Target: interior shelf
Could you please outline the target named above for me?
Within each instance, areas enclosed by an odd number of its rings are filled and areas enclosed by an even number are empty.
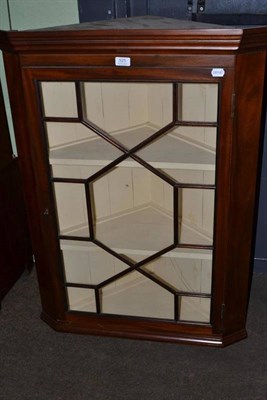
[[[215,152],[207,146],[207,148],[176,134],[168,133],[136,153],[137,155],[156,168],[184,169],[195,170],[202,169],[200,170],[215,171]],[[99,137],[92,139],[50,150],[50,163],[53,165],[97,165],[104,166],[118,158],[123,153],[105,140]],[[128,148],[133,147],[153,134],[155,130],[148,126],[144,126],[113,134],[114,138]],[[120,163],[121,166],[130,167],[136,167],[140,165],[130,158]]]
[[[109,219],[104,219],[96,224],[96,238],[107,246],[111,248],[118,253],[127,255],[138,259],[139,256],[146,257],[169,246],[173,243],[173,222],[171,217],[166,213],[151,205],[136,211],[125,213]],[[212,245],[212,238],[210,234],[184,221],[180,221],[180,232],[179,234],[181,243],[189,244]],[[88,236],[88,227],[75,228],[61,232],[62,235],[79,236]],[[74,246],[85,247],[90,245],[85,242],[73,241],[65,240],[61,242],[63,246]],[[177,249],[176,253],[178,257],[187,253],[184,249],[182,251]],[[190,248],[190,258],[199,252],[194,253]],[[207,254],[210,254],[208,250]]]
[[[212,260],[212,250],[206,249],[197,249],[189,248],[191,249],[181,248],[177,248],[173,250],[162,255],[161,257],[188,259],[195,260],[193,259],[200,260],[198,259],[207,260]],[[93,251],[94,248],[91,243],[92,242],[72,240],[60,239],[60,246],[61,250],[66,250],[83,252],[83,251],[87,252],[88,250]],[[151,251],[127,249],[127,254],[139,254],[139,253],[147,255],[147,256],[152,255]]]

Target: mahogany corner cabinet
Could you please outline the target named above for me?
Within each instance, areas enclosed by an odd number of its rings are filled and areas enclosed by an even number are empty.
[[[156,17],[140,17],[126,19],[89,23],[38,30],[1,32],[0,43],[3,52],[28,211],[42,303],[42,319],[58,331],[83,333],[216,346],[225,346],[246,337],[246,321],[251,273],[259,151],[261,143],[262,108],[267,40],[267,27],[234,28]]]

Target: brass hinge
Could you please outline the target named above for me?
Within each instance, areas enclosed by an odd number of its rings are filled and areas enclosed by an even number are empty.
[[[234,93],[232,94],[231,105],[231,118],[234,118],[235,114],[236,106],[236,94]]]

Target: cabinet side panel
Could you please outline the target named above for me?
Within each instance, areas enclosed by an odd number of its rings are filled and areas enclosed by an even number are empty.
[[[25,201],[31,236],[40,285],[40,293],[44,310],[51,318],[58,319],[63,319],[64,313],[62,306],[64,303],[63,290],[58,285],[58,281],[57,271],[51,272],[53,268],[53,256],[56,252],[54,262],[57,263],[59,253],[55,249],[52,241],[50,246],[44,245],[45,236],[40,228],[51,220],[50,215],[44,216],[46,208],[49,210],[49,206],[41,207],[40,198],[43,198],[43,202],[47,204],[46,193],[49,193],[49,189],[44,186],[44,181],[41,177],[46,175],[43,170],[41,158],[41,154],[43,153],[41,135],[36,134],[40,129],[38,118],[38,114],[37,104],[35,100],[36,95],[35,88],[30,75],[24,87],[23,84],[23,77],[21,73],[19,56],[9,53],[5,53],[4,58],[13,117],[20,165],[21,168]],[[39,199],[37,194],[39,189]]]
[[[258,53],[238,55],[236,59],[236,86],[235,133],[233,139],[231,191],[230,224],[231,228],[229,246],[230,261],[226,284],[225,303],[226,304],[224,325],[227,332],[237,331],[245,326],[247,306],[249,293],[250,276],[252,261],[255,209],[257,186],[258,160],[261,130],[261,114],[266,52],[258,52]]]
[[[230,224],[228,213],[230,205],[230,185],[231,163],[231,155],[233,131],[233,118],[231,118],[231,100],[234,89],[234,69],[226,69],[225,77],[221,80],[220,89],[219,120],[219,129],[217,141],[217,149],[216,153],[217,157],[216,176],[216,196],[214,246],[213,272],[212,285],[212,294],[213,298],[211,310],[211,319],[214,332],[223,332],[224,328],[221,316],[221,310],[224,303],[225,291],[225,280],[227,275],[227,271],[230,256],[228,251],[228,247]]]

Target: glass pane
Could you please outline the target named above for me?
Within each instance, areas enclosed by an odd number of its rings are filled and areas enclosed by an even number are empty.
[[[82,178],[86,179],[99,170],[110,163],[123,154],[122,152],[92,131],[87,127],[79,123],[51,122],[46,122],[46,129],[49,147],[49,161],[52,166],[53,176],[58,177]],[[61,169],[56,167],[61,165]]]
[[[200,293],[211,294],[212,258],[212,252],[208,250],[181,249],[177,249],[166,254],[147,264],[142,268],[153,276],[157,278],[162,282],[177,291],[192,293]]]
[[[88,128],[79,122],[75,123],[65,122],[47,122],[45,123],[48,140],[49,147],[50,151],[67,146],[79,143],[84,141],[90,139],[95,136],[94,132],[93,132]]]
[[[179,220],[179,242],[186,244],[212,245],[213,241],[214,206],[214,190],[192,189],[180,189],[178,198]]]
[[[217,127],[195,126],[178,126],[173,129],[172,134],[176,139],[183,140],[191,144],[191,145],[204,150],[209,151],[214,153],[216,149],[217,133]]]
[[[66,290],[67,292],[67,296],[68,300],[69,310],[72,310],[88,312],[96,312],[95,297],[94,290],[81,288],[72,287],[68,287]]]
[[[93,183],[92,188],[92,192],[94,200],[95,235],[97,239],[118,253],[127,254],[133,250],[138,250],[141,256],[146,259],[148,253],[153,254],[169,246],[173,243],[173,221],[172,217],[173,205],[173,191],[171,186],[133,160],[127,160],[132,167],[126,167],[118,166]],[[104,185],[107,189],[104,197],[101,188]]]
[[[122,278],[117,283],[117,288],[112,285],[108,285],[102,289],[102,312],[105,313],[155,318],[174,319],[174,296],[170,293],[158,285],[137,272],[133,272]]]
[[[215,155],[216,137],[216,128],[198,127],[176,127],[170,131],[137,152],[137,155],[154,167],[163,171],[178,182],[187,183],[198,183],[203,184],[205,183],[214,184],[215,178],[215,167],[216,159]]]
[[[183,83],[178,85],[178,115],[180,121],[211,122],[217,122],[218,104],[218,84],[202,83]]]
[[[62,165],[59,161],[61,161],[62,160],[57,160],[58,163],[52,164],[51,169],[52,176],[57,178],[86,179],[94,174],[99,171],[103,167],[92,165],[94,166],[74,165],[68,165],[66,161],[62,161]]]
[[[66,282],[71,283],[89,284],[96,285],[128,268],[128,265],[127,265],[92,243],[67,240],[61,240],[61,248],[63,255]]]
[[[77,106],[75,86],[74,82],[42,82],[41,85],[44,109],[44,113],[46,117],[67,117],[65,118],[77,117]]]
[[[180,320],[185,321],[200,322],[209,323],[210,321],[210,311],[211,301],[209,298],[187,297],[185,296],[181,298],[180,305]]]
[[[54,185],[54,190],[56,202],[57,213],[59,228],[59,232],[61,235],[89,237],[89,232],[86,201],[85,192],[85,187],[81,184],[67,183],[56,182]]]
[[[111,135],[126,147],[131,148],[148,137],[152,134],[172,121],[172,84],[166,83],[139,83],[119,82],[115,83],[107,82],[83,82],[83,89],[84,96],[83,103],[84,113],[87,120]]]

